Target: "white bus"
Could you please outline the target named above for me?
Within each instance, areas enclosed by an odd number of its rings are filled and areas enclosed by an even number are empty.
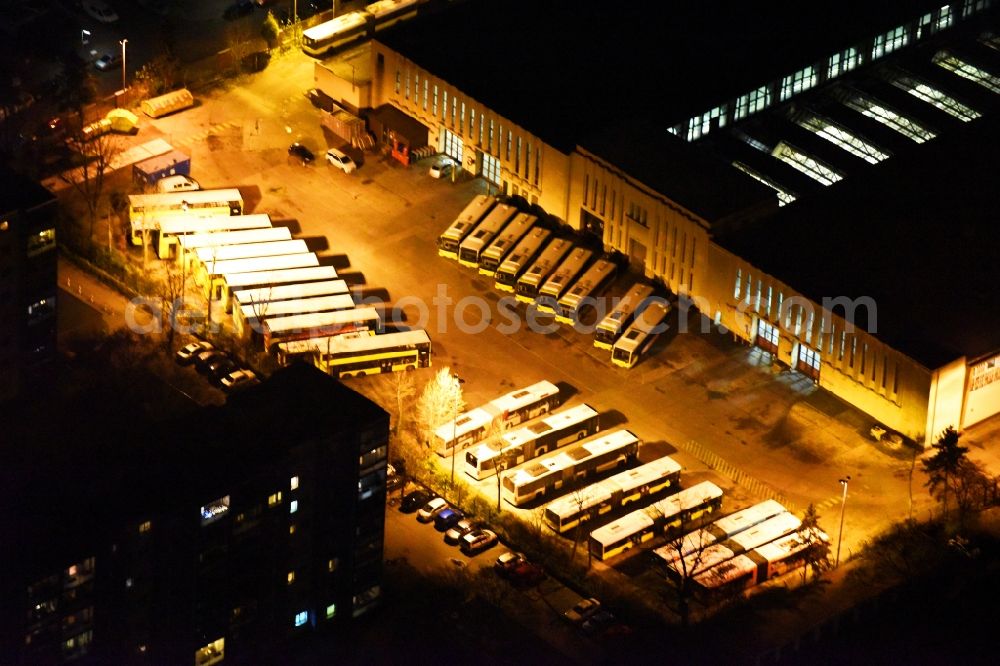
[[[558,300],[568,289],[573,282],[583,271],[594,255],[593,251],[581,247],[577,247],[565,257],[539,289],[535,305],[540,312],[555,313]]]
[[[496,202],[496,198],[486,195],[477,195],[472,200],[444,232],[438,237],[438,254],[445,257],[457,259],[459,245],[478,223],[485,218]]]
[[[591,532],[588,542],[591,554],[601,560],[605,560],[652,539],[659,533],[670,534],[685,525],[717,510],[721,506],[723,491],[713,483],[705,481],[688,488],[644,508],[632,512]]]
[[[378,334],[382,332],[382,322],[374,307],[360,307],[351,309],[308,314],[292,315],[268,319],[262,324],[264,349],[270,351],[273,345],[282,342],[334,335],[359,331],[374,331]]]
[[[544,520],[556,532],[563,533],[582,523],[677,484],[680,478],[681,466],[672,459],[665,456],[654,461],[620,473],[551,502],[545,507]]]
[[[252,330],[262,331],[262,323],[272,318],[289,315],[352,309],[357,306],[350,294],[336,294],[319,296],[309,298],[278,301],[260,302],[241,306],[233,310],[233,319],[234,329],[238,336],[242,337]]]
[[[548,413],[561,403],[561,395],[557,386],[548,381],[543,380],[525,388],[515,390],[458,416],[455,420],[444,423],[435,430],[433,437],[432,448],[443,457],[479,442],[488,435],[491,427],[495,426],[503,430],[520,424]]]
[[[516,245],[531,229],[537,220],[535,216],[525,213],[519,213],[514,218],[482,253],[479,262],[479,274],[494,276],[502,261],[513,249]]]
[[[614,263],[605,259],[600,259],[589,266],[586,270],[558,300],[556,308],[556,321],[567,324],[572,325],[578,321],[582,308],[588,304],[596,305],[595,297],[614,279],[617,268]]]
[[[172,193],[146,194],[128,195],[132,243],[140,247],[143,243],[143,231],[148,229],[155,233],[159,231],[162,221],[174,217],[182,216],[205,217],[242,215],[243,209],[243,199],[238,189],[224,189],[220,190],[202,190]]]
[[[340,279],[313,282],[286,284],[234,291],[234,311],[242,306],[288,300],[294,300],[328,295],[349,294],[350,290],[345,281]]]
[[[685,557],[699,549],[724,540],[786,511],[782,505],[774,500],[766,500],[718,519],[709,525],[685,535],[677,544],[670,544],[654,550],[654,554],[662,560],[665,565],[669,566],[680,558]]]
[[[549,415],[537,421],[530,422],[520,428],[505,433],[495,442],[485,442],[467,452],[465,470],[468,475],[476,479],[481,479],[496,473],[498,462],[502,462],[507,469],[572,442],[586,438],[599,430],[599,413],[587,404],[581,404]]]
[[[369,14],[373,29],[377,31],[390,27],[400,21],[412,18],[417,15],[418,5],[424,0],[379,0],[367,5],[363,11]]]
[[[208,264],[213,261],[218,262],[231,260],[305,253],[309,252],[306,242],[301,239],[289,239],[285,240],[205,247],[196,248],[193,252],[201,264]]]
[[[779,514],[723,543],[711,545],[712,552],[709,558],[703,556],[696,570],[688,569],[688,576],[692,575],[695,582],[703,588],[713,589],[732,584],[745,579],[744,584],[753,584],[756,580],[757,564],[746,554],[775,541],[794,533],[802,523],[794,516],[788,512]]]
[[[671,308],[667,303],[660,301],[650,303],[613,345],[611,359],[613,364],[626,368],[632,368],[650,348],[658,337],[667,327],[665,320]]]
[[[579,443],[534,461],[505,475],[502,481],[502,494],[509,503],[519,506],[557,490],[613,468],[621,468],[637,459],[641,441],[629,430],[621,429]]]
[[[527,303],[533,303],[538,295],[541,285],[573,247],[572,241],[564,238],[556,238],[550,242],[531,265],[517,280],[515,289],[517,300]]]
[[[501,291],[514,292],[517,280],[542,250],[551,235],[551,231],[542,227],[534,227],[528,235],[524,237],[521,241],[499,266],[495,274],[495,287]]]
[[[617,303],[615,307],[599,322],[595,330],[594,341],[594,346],[601,349],[611,350],[614,342],[626,327],[630,325],[637,313],[641,312],[646,300],[653,294],[652,286],[641,283],[635,283]]]
[[[203,286],[206,297],[212,294],[212,298],[216,299],[221,298],[221,293],[227,286],[226,275],[236,274],[311,267],[319,267],[319,260],[314,252],[266,257],[259,257],[221,261],[211,261],[207,264],[203,264],[194,272],[195,283]]]
[[[460,264],[469,267],[477,267],[482,253],[492,241],[505,227],[517,212],[516,207],[502,203],[495,206],[476,227],[459,245],[458,260]]]
[[[265,214],[204,217],[192,216],[177,216],[161,220],[159,230],[153,234],[158,257],[162,259],[169,258],[174,248],[178,243],[180,238],[186,235],[223,232],[229,232],[266,229],[271,227],[271,222],[269,216]]]
[[[279,343],[278,359],[307,356],[316,367],[333,376],[345,378],[430,367],[432,347],[430,339],[425,330],[417,330],[371,335],[358,335],[350,334]]]
[[[370,15],[363,11],[353,11],[304,30],[302,34],[302,51],[308,55],[319,58],[343,45],[368,37]]]
[[[216,247],[252,243],[273,242],[292,239],[291,232],[288,227],[279,226],[233,231],[197,233],[177,237],[178,245],[177,261],[179,266],[184,266],[185,270],[190,270],[196,256],[194,251],[199,248]]]
[[[316,266],[307,268],[264,271],[253,273],[235,273],[226,275],[226,287],[222,295],[223,304],[227,312],[231,311],[234,292],[244,290],[274,288],[283,285],[292,285],[334,280],[338,278],[336,270],[331,266]]]

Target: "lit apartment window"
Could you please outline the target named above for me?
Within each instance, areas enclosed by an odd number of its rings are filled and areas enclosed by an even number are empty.
[[[281,491],[277,491],[279,492],[269,495],[268,500],[268,506],[273,507],[281,503],[282,499],[282,495]]]
[[[338,558],[332,558],[328,560],[328,572],[333,572],[337,569],[339,562]]]
[[[860,52],[855,48],[851,47],[830,57],[828,67],[827,78],[831,79],[841,75],[854,69],[860,64]]]
[[[331,604],[326,607],[326,619],[331,619],[335,616],[336,612],[336,604]]]
[[[301,611],[295,614],[294,621],[294,626],[299,627],[305,625],[308,621],[308,611]]]
[[[290,502],[289,509],[289,513],[295,513],[297,512],[299,503],[298,500],[293,500]]]
[[[26,252],[29,257],[35,256],[46,251],[53,250],[56,246],[56,241],[55,228],[46,229],[36,234],[30,235],[27,239],[26,248]]]
[[[226,496],[201,507],[201,524],[205,526],[214,522],[220,519],[228,512],[230,504],[230,496]]]
[[[296,533],[297,529],[297,525],[293,523],[289,525],[289,535],[293,535]]]
[[[737,99],[734,116],[736,120],[740,120],[769,106],[771,102],[771,94],[768,86],[763,86]]]
[[[297,489],[299,486],[299,476],[295,475],[297,476],[294,476],[290,477],[290,489],[293,490]]]
[[[293,570],[294,571],[289,571],[287,574],[287,583],[288,585],[292,585],[295,581],[295,571]]]
[[[152,529],[152,525],[151,521],[145,521],[139,525],[139,533],[148,533]]]
[[[780,92],[780,100],[784,101],[798,94],[815,86],[817,81],[817,76],[814,67],[810,66],[798,71],[791,75],[784,77],[782,80]]]

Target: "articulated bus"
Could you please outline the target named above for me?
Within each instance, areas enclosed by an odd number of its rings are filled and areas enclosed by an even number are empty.
[[[594,253],[590,250],[578,246],[568,255],[564,259],[543,284],[539,290],[535,305],[538,311],[555,314],[558,300],[568,289],[572,283],[583,271],[592,258]]]
[[[372,27],[376,32],[390,27],[400,21],[416,16],[419,4],[424,0],[378,0],[368,5],[362,10],[369,15]]]
[[[292,239],[290,228],[278,226],[233,231],[198,233],[184,235],[177,237],[178,247],[177,258],[178,266],[183,266],[184,270],[190,270],[196,258],[196,250],[200,248],[221,247],[231,245],[274,242]]]
[[[305,241],[301,239],[290,239],[287,240],[207,247],[197,248],[194,253],[201,264],[207,265],[213,262],[219,262],[238,259],[308,253],[309,251]]]
[[[333,19],[309,28],[302,32],[302,51],[308,55],[319,58],[341,46],[367,37],[369,32],[369,15],[362,11],[357,11],[344,14]]]
[[[660,301],[650,303],[613,345],[611,359],[613,364],[626,368],[632,368],[651,347],[661,332],[667,329],[665,320],[671,308],[667,303]]]
[[[672,459],[665,456],[652,462],[610,477],[549,503],[545,508],[544,521],[556,532],[563,533],[582,523],[677,484],[680,478],[681,466]]]
[[[316,253],[309,252],[296,254],[265,257],[259,257],[210,262],[201,266],[195,273],[195,283],[202,285],[207,298],[211,293],[213,298],[221,298],[221,294],[227,284],[226,275],[320,266]]]
[[[466,473],[477,480],[494,474],[499,462],[507,469],[548,452],[559,448],[570,442],[580,440],[593,434],[599,430],[599,413],[589,405],[583,404],[547,415],[539,421],[530,422],[522,427],[505,433],[495,442],[484,442],[474,449],[466,453]]]
[[[340,279],[315,282],[296,283],[262,287],[240,290],[233,293],[234,311],[244,306],[251,306],[278,301],[303,299],[330,295],[349,294],[350,290],[345,281]]]
[[[614,342],[625,328],[631,324],[633,319],[642,309],[646,301],[653,293],[652,286],[641,283],[637,283],[631,287],[616,305],[614,309],[599,322],[596,328],[594,338],[594,346],[601,349],[611,350]]]
[[[226,286],[221,295],[223,304],[227,312],[231,312],[234,292],[239,291],[257,289],[271,289],[279,286],[301,284],[334,280],[338,278],[336,270],[331,266],[317,266],[305,268],[264,271],[253,273],[236,273],[225,275]]]
[[[591,532],[588,543],[591,554],[601,560],[605,560],[652,539],[659,533],[670,534],[685,525],[717,510],[721,506],[723,491],[715,484],[705,481],[668,497],[649,506],[632,512]]]
[[[282,316],[351,309],[357,307],[350,294],[335,294],[309,298],[278,301],[260,302],[241,306],[233,310],[233,319],[234,329],[238,336],[242,337],[251,330],[262,331],[262,324],[269,319]]]
[[[701,529],[693,531],[682,538],[678,544],[672,544],[653,550],[654,554],[662,560],[665,565],[669,567],[681,558],[706,547],[734,536],[787,510],[775,500],[767,500],[735,512],[717,520]]]
[[[438,238],[438,254],[445,257],[457,259],[459,245],[478,223],[483,220],[496,203],[496,198],[485,195],[477,195],[472,200],[453,222]]]
[[[377,335],[382,332],[382,322],[374,307],[359,307],[352,309],[277,317],[265,320],[263,324],[263,348],[269,352],[273,345],[282,342],[335,335],[357,331],[375,331]]]
[[[484,275],[495,276],[496,272],[504,258],[509,254],[516,245],[531,229],[537,220],[535,216],[525,213],[519,213],[514,218],[482,253],[479,262],[479,273]]]
[[[431,341],[425,330],[416,330],[375,335],[358,335],[350,334],[280,343],[278,355],[282,359],[300,356],[307,356],[315,366],[330,375],[342,378],[411,370],[430,367],[432,350]]]
[[[551,231],[542,227],[534,227],[529,234],[522,239],[514,249],[503,261],[499,266],[495,274],[495,288],[503,291],[514,292],[517,280],[540,253],[551,235]]]
[[[500,428],[501,432],[505,429],[548,413],[560,404],[561,396],[558,387],[550,382],[544,380],[525,388],[515,390],[458,416],[455,420],[446,422],[434,431],[432,447],[439,455],[444,457],[479,442],[489,434],[492,426]]]
[[[153,231],[159,231],[162,220],[180,216],[204,217],[241,215],[243,210],[243,199],[238,189],[224,189],[220,190],[202,190],[172,193],[146,194],[129,195],[129,218],[131,226],[131,239],[133,244],[139,246],[143,245],[143,231],[148,228]]]
[[[560,263],[573,247],[572,241],[564,238],[554,238],[545,248],[531,265],[517,280],[515,288],[517,300],[527,303],[533,303],[537,297],[542,283]]]
[[[174,247],[178,245],[179,239],[187,235],[208,233],[263,230],[271,227],[270,217],[265,214],[253,214],[251,215],[215,216],[211,217],[183,216],[176,216],[161,220],[159,230],[152,234],[158,257],[165,260],[170,257]]]
[[[614,278],[617,268],[614,263],[605,259],[599,259],[588,268],[558,300],[556,308],[556,321],[567,324],[572,325],[578,321],[581,309],[597,296]],[[596,301],[592,304],[596,306]]]
[[[714,544],[700,552],[689,554],[684,560],[684,570],[678,562],[671,563],[668,570],[675,575],[685,575],[693,578],[698,584],[708,588],[717,587],[732,581],[740,576],[729,563],[747,553],[781,538],[794,534],[802,523],[790,513],[786,512],[777,515],[724,542]]]
[[[501,203],[494,207],[476,227],[459,245],[458,262],[466,267],[477,267],[483,252],[496,236],[505,228],[508,223],[517,213],[517,209],[513,206]]]
[[[616,467],[622,468],[637,459],[641,442],[634,434],[627,430],[621,429],[579,443],[539,459],[504,476],[502,482],[502,494],[509,503],[519,506],[579,481]]]

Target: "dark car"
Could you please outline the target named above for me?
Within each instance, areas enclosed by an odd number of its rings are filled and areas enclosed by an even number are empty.
[[[226,20],[234,20],[253,13],[256,4],[251,0],[238,0],[236,2],[225,9],[223,16]]]
[[[436,531],[445,532],[464,518],[463,511],[449,507],[440,511],[434,518],[434,524]]]
[[[422,489],[418,489],[411,492],[404,496],[400,504],[400,511],[407,513],[413,513],[426,504],[434,495],[428,491]]]
[[[515,551],[508,551],[501,554],[496,560],[494,566],[495,571],[502,577],[506,577],[514,568],[527,561],[523,554]]]
[[[313,162],[315,158],[313,152],[301,143],[296,142],[290,145],[288,150],[288,154],[301,160],[303,164],[305,164]]]
[[[221,359],[226,357],[225,353],[217,350],[209,350],[198,353],[194,361],[197,371],[203,374],[207,374],[209,365]]]
[[[220,383],[222,378],[239,369],[239,365],[234,360],[224,357],[210,363],[208,367],[208,375],[214,383]]]
[[[536,586],[544,580],[547,576],[543,568],[535,564],[525,560],[516,565],[508,572],[507,577],[513,585],[520,587],[532,587]]]
[[[600,609],[589,616],[581,625],[581,629],[585,634],[593,636],[602,633],[610,627],[616,622],[616,618],[611,612],[604,609]]]
[[[315,107],[328,112],[333,112],[334,100],[322,91],[316,88],[312,88],[306,91],[305,96],[311,103]]]

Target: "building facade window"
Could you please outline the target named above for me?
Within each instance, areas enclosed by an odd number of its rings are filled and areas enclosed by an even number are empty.
[[[737,99],[734,115],[737,121],[766,108],[771,105],[771,94],[769,86],[764,85]]]
[[[401,72],[397,69],[395,73],[395,77],[394,92],[397,95],[401,92]]]
[[[872,50],[872,59],[875,60],[891,53],[907,45],[909,40],[909,35],[905,26],[900,26],[876,37]]]
[[[815,86],[817,81],[817,76],[814,67],[810,66],[798,71],[782,79],[779,97],[781,101],[787,100],[793,96],[811,88]]]

